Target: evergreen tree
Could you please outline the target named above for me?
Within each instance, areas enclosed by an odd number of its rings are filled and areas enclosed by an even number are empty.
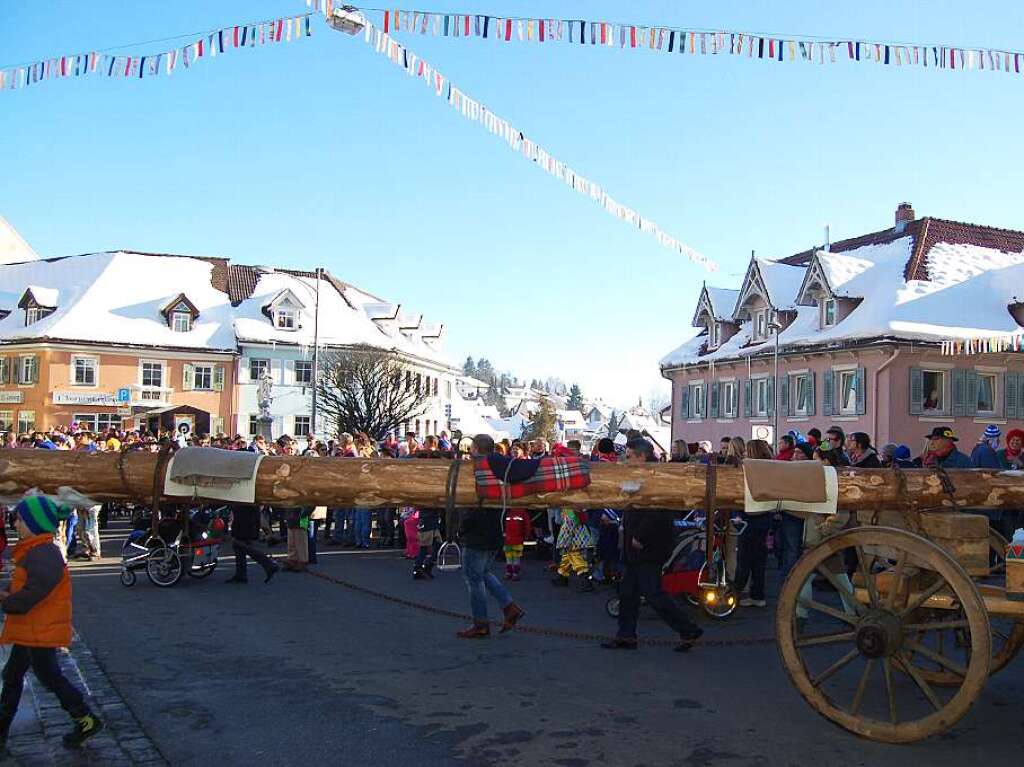
[[[495,371],[490,361],[485,358],[480,358],[477,363],[476,368],[476,377],[485,382],[493,386],[495,381]]]
[[[463,366],[463,374],[470,377],[477,377],[477,368],[472,357],[468,356]]]
[[[545,439],[553,443],[557,438],[556,422],[557,418],[555,408],[547,397],[541,397],[538,408],[523,436],[528,439]]]
[[[622,420],[622,418],[613,409],[607,425],[607,432],[609,437],[614,439],[614,437],[618,435],[619,430],[619,426]]]
[[[569,410],[582,410],[584,405],[582,392],[578,384],[573,383],[569,391],[569,396],[567,405]]]

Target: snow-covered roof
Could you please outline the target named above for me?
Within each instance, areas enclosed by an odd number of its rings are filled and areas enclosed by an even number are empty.
[[[706,287],[706,289],[715,320],[727,320],[731,319],[739,292],[737,289]]]
[[[41,306],[57,306],[54,312],[26,327],[21,312],[12,312],[0,320],[0,341],[47,339],[116,344],[233,351],[241,343],[278,343],[312,347],[314,340],[313,312],[316,305],[316,278],[313,272],[232,265],[225,259],[118,251],[0,265],[0,310],[11,310],[28,290]],[[413,356],[450,369],[451,363],[436,346],[441,326],[431,323],[425,329],[438,335],[424,340],[421,332],[388,335],[364,307],[386,304],[381,299],[342,283],[328,274],[320,281],[318,341],[327,347],[365,344]],[[175,332],[167,323],[163,310],[182,293],[200,314],[188,332]],[[295,329],[276,328],[264,309],[287,298],[295,305],[300,318]]]
[[[24,301],[33,300],[37,306],[47,308],[54,308],[58,306],[60,290],[56,288],[33,285],[28,285],[24,295]]]
[[[874,265],[870,260],[845,253],[834,253],[826,251],[818,251],[816,256],[830,288],[835,295],[850,296],[849,283],[856,277]]]
[[[848,316],[834,326],[821,329],[817,307],[797,306],[795,320],[780,333],[780,346],[792,348],[818,346],[881,338],[933,341],[987,337],[1020,330],[1006,307],[1024,299],[1024,252],[1013,252],[967,243],[934,242],[923,254],[923,275],[909,279],[905,277],[915,256],[915,238],[909,234],[886,242],[864,245],[844,251],[842,261],[824,253],[845,295],[858,297],[860,301]],[[663,368],[691,363],[742,358],[771,348],[772,340],[751,344],[749,321],[733,337],[713,351],[701,355],[704,337],[694,336],[660,360]],[[781,289],[781,281],[773,283],[773,289]]]
[[[0,216],[0,264],[18,263],[38,260],[39,256],[10,224],[7,220]]]
[[[767,298],[772,307],[778,310],[795,308],[797,295],[805,274],[805,267],[787,264],[780,261],[774,261],[757,258],[756,263],[764,286],[768,293]]]
[[[219,350],[234,350],[235,341],[231,326],[231,306],[227,294],[213,287],[210,277],[215,265],[208,260],[181,256],[152,256],[118,251],[0,266],[0,290],[5,294],[31,289],[37,302],[53,301],[57,308],[54,312],[26,327],[21,313],[15,312],[0,321],[0,342],[42,338],[46,339]],[[201,314],[189,332],[178,333],[169,328],[161,312],[171,296],[185,292]],[[39,286],[47,286],[44,299],[37,293]]]

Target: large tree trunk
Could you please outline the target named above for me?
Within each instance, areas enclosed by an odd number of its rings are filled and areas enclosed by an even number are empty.
[[[262,503],[285,505],[322,505],[342,507],[411,506],[439,507],[445,504],[445,484],[451,462],[440,460],[369,460],[287,457],[267,457],[260,466],[256,483],[256,501]],[[69,486],[95,500],[151,501],[159,456],[152,453],[87,453],[20,449],[0,451],[0,497],[18,496],[33,487],[54,494],[60,486]],[[531,496],[514,501],[517,507],[629,508],[634,507],[689,509],[702,505],[705,492],[706,466],[687,464],[651,464],[636,467],[595,462],[592,466],[590,487],[569,493]],[[903,506],[909,497],[920,508],[953,507],[938,476],[931,470],[905,470],[906,492],[901,492],[899,475],[889,470],[840,470],[840,509],[865,510]],[[948,471],[956,488],[955,497],[961,505],[976,508],[1024,508],[1024,479],[988,470]],[[737,468],[718,467],[716,503],[721,508],[743,508],[743,473]],[[471,463],[462,465],[456,500],[461,505],[477,504]],[[158,487],[163,488],[163,469]]]

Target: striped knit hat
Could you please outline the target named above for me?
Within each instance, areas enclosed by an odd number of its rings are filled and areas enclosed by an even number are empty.
[[[1001,436],[1001,431],[997,425],[991,424],[985,428],[984,433],[984,438],[988,440],[992,440],[997,439]]]
[[[45,496],[30,496],[25,498],[16,506],[15,510],[24,523],[35,536],[44,533],[53,533],[56,529],[59,521],[62,517],[61,511],[55,503]]]

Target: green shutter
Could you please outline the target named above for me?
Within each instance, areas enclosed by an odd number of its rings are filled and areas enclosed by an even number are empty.
[[[773,415],[775,411],[774,393],[775,389],[775,383],[774,376],[769,376],[767,379],[767,415]]]
[[[689,391],[689,384],[683,384],[681,389],[680,398],[681,405],[680,410],[681,417],[685,420],[690,418]]]
[[[780,414],[786,416],[790,415],[790,376],[788,375],[782,375],[780,382],[780,391],[779,395],[780,405]]]
[[[0,385],[9,383],[9,362],[7,357],[0,357]]]
[[[190,363],[185,363],[183,366],[183,378],[182,389],[185,391],[191,391],[194,387],[194,366]]]
[[[720,407],[720,383],[717,381],[713,381],[710,386],[710,400],[709,417],[714,418],[719,417]]]
[[[1020,392],[1021,375],[1016,373],[1006,373],[1004,381],[1004,417],[1008,419],[1015,419],[1020,417]]]
[[[909,415],[923,415],[924,409],[923,370],[912,366],[909,370]]]
[[[752,387],[750,378],[743,381],[743,415],[748,418],[751,417],[752,412],[751,401]],[[739,395],[739,391],[737,391],[737,396]]]
[[[823,385],[823,395],[822,414],[828,416],[833,414],[834,382],[834,373],[831,369],[827,369],[824,374]]]
[[[809,397],[807,414],[810,416],[815,416],[816,401],[816,373],[811,371],[808,375]]]
[[[213,387],[215,391],[223,391],[224,385],[224,367],[221,365],[216,365],[213,369]]]
[[[855,377],[856,415],[864,415],[866,412],[866,370],[863,366],[856,369]]]
[[[21,384],[21,358],[17,356],[11,358],[11,382],[17,384]]]
[[[967,370],[960,368],[952,370],[952,417],[962,417],[967,415]]]
[[[32,369],[32,376],[31,383],[36,385],[39,381],[40,368],[39,357],[38,355],[32,355],[33,362]]]
[[[978,386],[978,377],[977,372],[973,369],[969,369],[965,371],[966,388],[965,386],[966,395],[965,400],[966,414],[970,416],[977,416]]]

